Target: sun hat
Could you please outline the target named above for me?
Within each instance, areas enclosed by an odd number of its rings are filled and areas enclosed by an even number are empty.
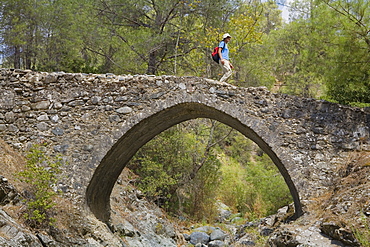
[[[225,33],[223,36],[223,39],[225,39],[229,37],[231,38],[231,35],[229,33]]]

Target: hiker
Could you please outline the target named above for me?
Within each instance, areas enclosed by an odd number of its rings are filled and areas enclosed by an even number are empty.
[[[232,64],[230,62],[229,54],[229,50],[227,44],[230,40],[231,38],[230,34],[226,33],[223,36],[223,40],[220,42],[218,48],[219,46],[218,53],[220,58],[219,63],[223,70],[224,74],[220,80],[220,82],[225,82],[232,74],[232,69],[234,68]]]

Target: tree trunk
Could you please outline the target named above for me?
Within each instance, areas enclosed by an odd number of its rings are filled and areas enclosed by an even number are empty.
[[[108,54],[105,55],[104,66],[103,64],[102,71],[103,73],[107,73],[112,71],[113,61],[112,63],[112,58],[115,52],[112,46],[110,45],[109,49],[108,50]]]
[[[14,68],[16,69],[20,69],[21,63],[21,55],[20,46],[16,46],[18,45],[14,46]]]
[[[151,52],[149,55],[148,68],[146,73],[149,75],[155,75],[156,73],[156,52],[154,51],[155,52]]]

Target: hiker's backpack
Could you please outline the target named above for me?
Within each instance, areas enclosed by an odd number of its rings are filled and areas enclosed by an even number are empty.
[[[219,63],[220,58],[218,52],[218,51],[220,47],[218,47],[218,46],[214,48],[212,53],[211,56],[212,54],[212,59],[217,63]],[[225,42],[223,48],[224,49],[225,47]]]

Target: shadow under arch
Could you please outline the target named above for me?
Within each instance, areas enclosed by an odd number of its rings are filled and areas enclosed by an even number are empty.
[[[216,120],[225,124],[237,130],[245,136],[255,142],[271,159],[278,168],[284,179],[289,189],[294,201],[295,213],[294,218],[298,218],[303,213],[299,197],[298,192],[287,170],[279,158],[271,149],[268,144],[251,129],[243,124],[238,120],[225,113],[213,108],[200,103],[181,103],[163,110],[149,117],[144,119],[127,131],[112,147],[107,153],[95,171],[86,191],[86,203],[94,215],[103,222],[108,223],[110,218],[110,196],[115,183],[123,169],[134,155],[140,148],[154,137],[169,128],[184,121],[199,118],[207,118]]]

